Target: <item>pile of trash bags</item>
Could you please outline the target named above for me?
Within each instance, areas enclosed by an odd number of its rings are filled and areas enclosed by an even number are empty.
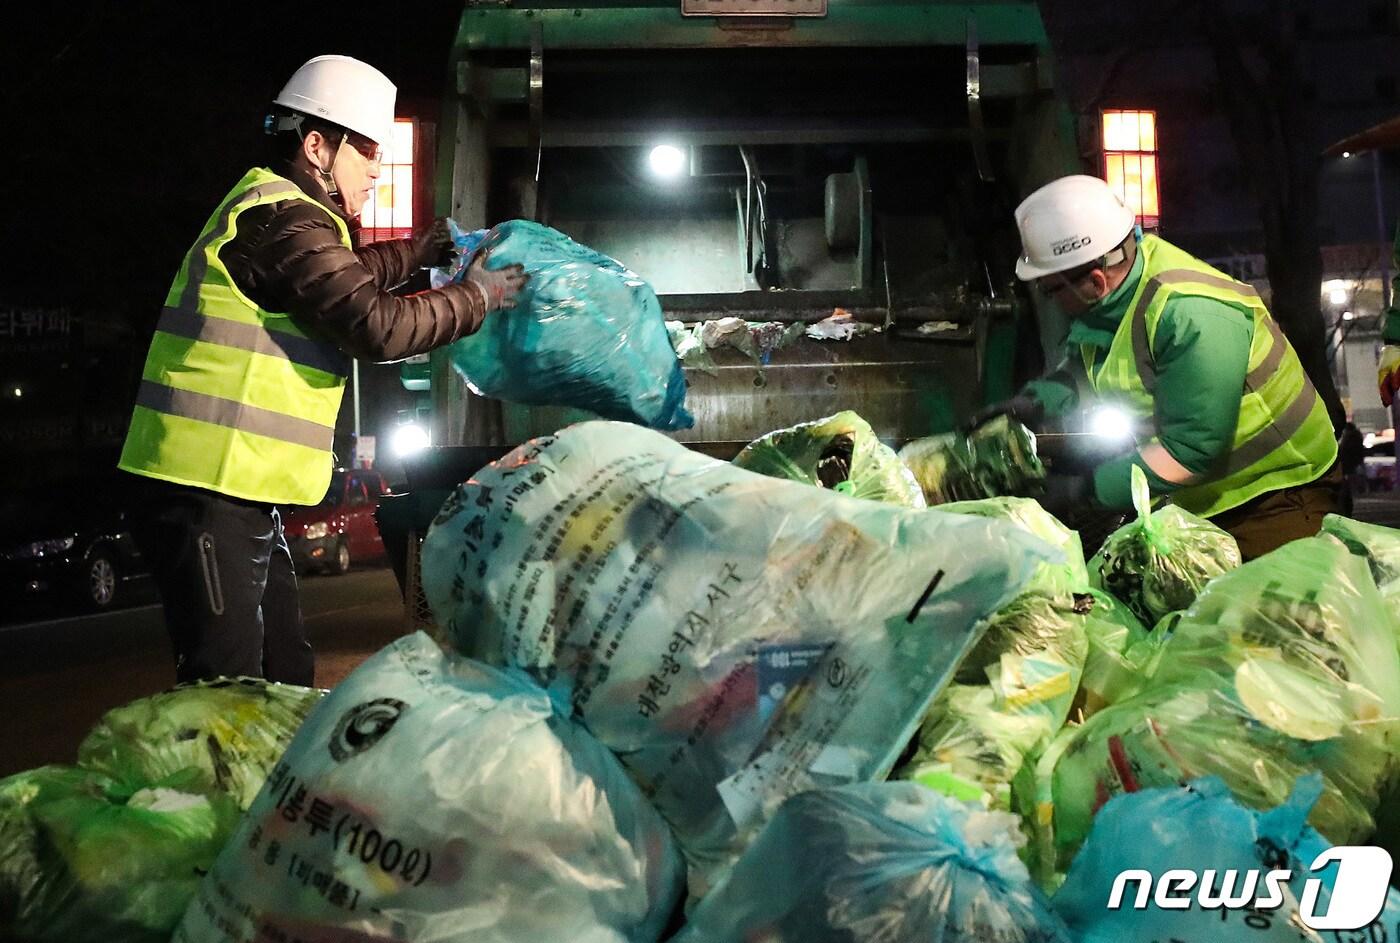
[[[1139,515],[1086,564],[1079,537],[1027,497],[949,501],[954,473],[928,497],[864,421],[849,411],[760,437],[732,463],[714,460],[640,426],[591,420],[525,444],[464,482],[443,505],[421,547],[422,585],[441,634],[402,637],[368,660],[330,694],[242,679],[182,687],[109,712],[80,745],[77,765],[44,767],[0,780],[0,938],[73,941],[211,943],[312,939],[737,943],[768,941],[1083,943],[1149,939],[1225,943],[1321,938],[1337,880],[1375,906],[1346,939],[1380,939],[1400,926],[1400,899],[1389,892],[1376,823],[1400,785],[1400,533],[1331,516],[1321,532],[1242,565],[1229,536],[1179,509],[1150,509],[1144,481],[1136,481]],[[1018,459],[959,479],[985,491],[1035,466]],[[1160,881],[1186,874],[1212,902],[1178,908]]]
[[[1285,801],[1298,777],[1313,770],[1321,773],[1321,796],[1312,807],[1311,822],[1329,840],[1346,845],[1362,841],[1373,832],[1381,794],[1394,779],[1400,747],[1400,661],[1383,602],[1364,559],[1327,536],[1295,541],[1211,581],[1189,609],[1155,631],[1165,634],[1147,665],[1150,674],[1138,692],[1063,730],[1039,757],[1030,820],[1034,822],[1037,877],[1049,882],[1065,868],[1091,830],[1097,810],[1110,795],[1219,775],[1237,799],[1255,808],[1268,808]]]
[[[1003,415],[983,425],[971,433],[951,432],[915,440],[900,449],[899,457],[911,470],[922,489],[928,506],[1011,495],[1035,494],[1045,478],[1045,470],[1037,455],[1034,433]]]
[[[910,471],[891,448],[881,443],[868,423],[853,411],[843,411],[832,416],[769,433],[746,446],[732,461],[735,465],[758,473],[825,488],[855,497],[886,502],[913,508],[925,507],[924,494]]]
[[[977,640],[981,619],[1011,598],[1052,550],[1007,522],[967,515],[927,513],[760,475],[693,452],[661,434],[622,424],[587,421],[522,447],[465,482],[447,501],[422,544],[423,589],[436,618],[463,655],[527,671],[616,755],[672,828],[690,865],[690,894],[698,899],[725,871],[783,799],[804,790],[883,778],[895,764],[935,695]]]
[[[106,943],[167,941],[207,872],[322,691],[244,678],[187,684],[107,712],[82,743],[76,766],[47,766],[0,779],[0,938]]]
[[[527,220],[513,220],[498,225],[485,234],[464,234],[453,224],[454,238],[462,251],[454,269],[444,275],[447,281],[464,279],[472,253],[488,253],[488,269],[520,263],[530,277],[513,308],[487,316],[478,331],[447,346],[450,363],[479,394],[524,404],[569,406],[599,416],[666,430],[685,429],[694,423],[685,407],[686,383],[656,295],[650,284],[615,260],[582,245],[555,229]]]

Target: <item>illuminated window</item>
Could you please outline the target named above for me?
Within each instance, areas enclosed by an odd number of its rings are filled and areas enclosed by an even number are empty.
[[[1104,164],[1104,177],[1134,213],[1144,228],[1155,229],[1159,223],[1159,208],[1157,142],[1154,111],[1135,111],[1105,110],[1102,114]]]
[[[361,221],[363,228],[359,238],[362,244],[388,239],[403,238],[411,235],[414,224],[414,173],[415,121],[411,119],[396,119],[392,139],[385,147],[380,175],[362,212]]]

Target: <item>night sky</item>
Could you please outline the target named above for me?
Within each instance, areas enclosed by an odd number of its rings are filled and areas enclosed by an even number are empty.
[[[219,199],[260,156],[261,120],[272,97],[299,64],[318,54],[337,53],[363,58],[387,73],[405,96],[435,98],[441,90],[460,5],[452,2],[336,3],[241,3],[112,2],[53,4],[21,26],[11,18],[5,58],[9,77],[0,92],[9,146],[5,222],[0,229],[0,304],[97,306],[118,299],[156,309],[179,261]]]

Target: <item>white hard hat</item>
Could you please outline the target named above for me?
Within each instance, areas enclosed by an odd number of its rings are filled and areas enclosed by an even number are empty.
[[[1105,256],[1121,243],[1133,230],[1136,218],[1104,180],[1086,175],[1072,175],[1055,180],[1032,193],[1015,210],[1015,219],[1021,236],[1022,254],[1016,263],[1016,276],[1024,282],[1082,266]]]
[[[394,121],[396,87],[383,73],[368,64],[346,56],[326,55],[313,58],[298,68],[275,99],[275,104],[308,115],[320,118],[355,132],[383,146],[389,143]]]

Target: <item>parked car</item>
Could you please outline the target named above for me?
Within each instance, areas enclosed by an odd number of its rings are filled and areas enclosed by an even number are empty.
[[[150,574],[128,529],[128,512],[123,505],[121,484],[104,480],[8,494],[0,503],[0,598],[20,602],[31,600],[78,606],[90,610],[108,610],[118,605],[141,584],[149,585]]]
[[[333,473],[327,495],[318,506],[284,509],[284,527],[289,547],[298,572],[319,571],[335,574],[346,573],[354,562],[380,559],[385,556],[384,545],[374,518],[374,513],[379,497],[389,491],[384,479],[375,471],[364,469],[340,469]]]

